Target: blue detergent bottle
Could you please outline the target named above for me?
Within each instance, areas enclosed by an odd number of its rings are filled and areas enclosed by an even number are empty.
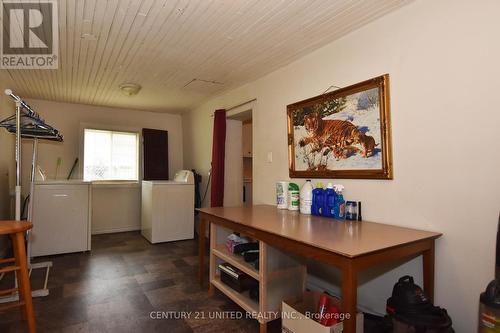
[[[324,204],[324,192],[323,185],[321,182],[317,182],[316,186],[312,191],[312,197],[311,214],[314,215],[321,216]]]
[[[342,191],[344,190],[344,186],[342,185],[334,185],[335,197],[334,214],[334,218],[337,219],[341,219],[341,220],[345,219],[345,201],[343,197]]]
[[[327,186],[326,190],[324,192],[324,204],[322,212],[322,216],[329,217],[333,218],[334,216],[335,200],[336,194],[333,187],[332,183],[328,183]]]

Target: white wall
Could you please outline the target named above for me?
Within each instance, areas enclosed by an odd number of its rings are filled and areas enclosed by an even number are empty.
[[[137,230],[141,229],[141,189],[139,185],[92,185],[92,234],[119,232]]]
[[[5,129],[0,129],[0,219],[7,219],[10,215],[10,198],[9,193],[10,183],[9,175],[14,166],[14,135],[10,134]],[[0,120],[2,120],[9,116],[13,113],[13,105],[9,105],[7,98],[0,98]]]
[[[0,149],[1,153],[0,162],[0,219],[7,219],[10,215],[9,180],[9,174],[10,162],[12,150],[13,141],[9,134],[3,131],[0,134]]]
[[[241,206],[243,202],[243,198],[242,194],[243,184],[242,173],[243,169],[242,148],[242,122],[238,120],[228,119],[227,118],[226,125],[225,156],[224,190],[224,196],[223,205],[226,207],[237,206]]]
[[[436,243],[436,303],[447,308],[453,318],[457,332],[475,332],[479,293],[494,276],[494,246],[500,203],[500,157],[498,146],[500,88],[500,45],[496,42],[500,24],[496,14],[500,11],[500,2],[493,0],[477,2],[448,0],[436,1],[419,0],[338,40],[269,75],[212,99],[183,117],[186,167],[195,168],[206,174],[210,164],[212,123],[208,115],[216,109],[238,104],[257,97],[257,106],[253,113],[254,203],[275,204],[274,182],[288,178],[286,120],[286,105],[320,94],[331,85],[344,86],[386,73],[390,74],[394,168],[394,180],[341,180],[346,187],[346,198],[364,201],[364,218],[368,220],[443,232],[444,236]],[[390,266],[363,274],[359,291],[359,302],[379,312],[384,312],[384,305],[397,278],[407,273],[414,274],[421,284],[421,259],[415,259],[397,268]],[[314,270],[334,283],[338,276],[322,266]],[[273,152],[273,163],[266,163],[267,152]]]
[[[90,124],[102,127],[109,126],[110,129],[133,129],[139,131],[143,128],[154,128],[168,131],[169,141],[169,173],[170,179],[183,165],[182,130],[181,117],[177,115],[123,109],[99,107],[38,100],[28,100],[29,104],[45,119],[47,123],[58,129],[64,135],[64,143],[40,142],[39,147],[39,165],[46,171],[48,178],[54,178],[57,158],[61,157],[64,162],[58,173],[58,180],[66,178],[76,157],[79,157],[81,138],[80,128],[82,123]],[[93,185],[93,200],[92,233],[114,232],[140,229],[140,184],[134,185]],[[29,171],[31,160],[31,142],[26,142],[23,146],[23,188],[28,190]],[[81,168],[78,168],[78,174],[73,178],[81,178]],[[80,158],[80,167],[83,162]]]
[[[0,129],[0,220],[10,218],[10,207],[11,203],[10,196],[10,179],[9,175],[12,173],[14,166],[13,159],[14,161],[14,135],[10,134],[3,129]],[[9,116],[13,113],[13,105],[5,96],[0,98],[0,120],[2,120]],[[6,237],[0,237],[0,259],[4,255],[6,248]]]

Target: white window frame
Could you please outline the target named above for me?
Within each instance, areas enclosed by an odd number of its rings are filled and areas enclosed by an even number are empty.
[[[84,155],[85,129],[89,129],[106,131],[128,133],[136,134],[138,138],[137,142],[138,164],[138,180],[96,180],[92,181],[93,184],[102,185],[108,187],[136,187],[141,185],[139,184],[143,177],[143,167],[142,162],[143,158],[142,143],[142,136],[141,134],[142,128],[122,126],[90,123],[80,123],[79,139],[79,175],[80,179],[83,179],[84,173]]]

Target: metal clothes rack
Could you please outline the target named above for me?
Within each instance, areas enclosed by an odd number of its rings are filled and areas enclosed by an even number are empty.
[[[18,96],[13,93],[11,89],[6,89],[5,94],[13,99],[16,105],[16,110],[15,114],[1,121],[0,126],[6,129],[7,131],[16,135],[15,151],[16,169],[15,202],[15,219],[21,222],[21,207],[22,203],[21,198],[21,189],[22,142],[22,138],[33,139],[33,149],[31,173],[30,193],[30,197],[28,209],[28,220],[32,220],[33,216],[34,188],[37,159],[38,139],[62,142],[64,137],[56,129],[49,125],[24,101]],[[45,276],[44,285],[42,289],[32,290],[32,297],[41,297],[46,296],[50,293],[47,287],[49,273],[52,266],[52,262],[31,263],[31,253],[30,230],[27,233],[27,258],[30,277],[33,269],[46,269]],[[18,293],[0,298],[0,303],[15,301],[19,299]],[[17,281],[15,286],[17,289]]]

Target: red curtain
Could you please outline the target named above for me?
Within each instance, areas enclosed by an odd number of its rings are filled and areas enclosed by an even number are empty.
[[[213,146],[212,149],[212,171],[211,194],[211,207],[223,207],[224,191],[224,178],[225,156],[226,123],[226,117],[225,110],[216,110],[214,114]]]

